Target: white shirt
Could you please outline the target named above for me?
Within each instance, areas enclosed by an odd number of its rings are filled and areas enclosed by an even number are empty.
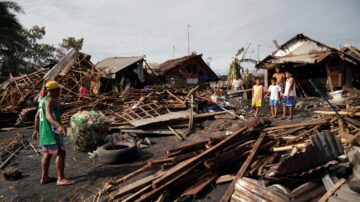
[[[284,96],[296,96],[295,86],[295,82],[294,81],[292,89],[290,89],[290,81],[294,79],[292,78],[288,79],[286,81],[285,87]]]
[[[242,81],[241,79],[233,79],[232,83],[232,87],[237,89],[241,87],[243,82]]]
[[[279,94],[281,91],[281,87],[278,85],[270,85],[268,89],[268,92],[270,92],[270,99],[273,100],[279,100]]]

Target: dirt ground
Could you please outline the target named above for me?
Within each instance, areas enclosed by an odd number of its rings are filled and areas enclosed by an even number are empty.
[[[83,201],[88,199],[102,187],[103,183],[111,178],[119,178],[141,167],[151,158],[160,156],[165,154],[168,149],[182,145],[216,136],[220,136],[225,135],[227,131],[235,131],[243,126],[242,122],[238,120],[221,119],[207,120],[201,123],[202,128],[195,131],[184,141],[180,142],[176,141],[175,136],[155,136],[157,135],[148,136],[153,143],[149,148],[140,149],[138,157],[131,162],[117,165],[104,165],[98,160],[92,161],[87,153],[76,152],[66,137],[65,144],[67,152],[65,172],[67,178],[77,180],[76,184],[68,186],[56,186],[55,182],[44,185],[39,184],[40,176],[40,158],[30,146],[27,150],[22,150],[5,168],[13,167],[18,169],[24,177],[15,181],[6,181],[2,175],[0,178],[0,201]],[[218,201],[227,188],[228,184],[220,186],[211,186],[196,198],[199,201]],[[17,133],[21,133],[25,138],[30,140],[33,129],[31,128],[19,128],[13,131],[0,133],[0,142],[9,137],[13,136]],[[284,121],[274,120],[273,124],[276,125],[286,122],[298,122],[308,115],[304,113],[297,112],[295,119],[291,121],[287,120]],[[53,158],[50,167],[50,176],[55,176],[54,160]],[[145,173],[132,179],[127,184],[147,174]],[[269,114],[265,108],[262,112],[263,116],[268,116]],[[32,141],[35,146],[37,142]]]

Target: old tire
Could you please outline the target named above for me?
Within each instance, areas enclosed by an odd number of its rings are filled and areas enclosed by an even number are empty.
[[[137,153],[138,149],[136,144],[133,142],[123,142],[119,143],[119,142],[114,145],[110,143],[106,144],[102,146],[97,150],[100,158],[103,163],[109,164],[124,163],[136,158]]]

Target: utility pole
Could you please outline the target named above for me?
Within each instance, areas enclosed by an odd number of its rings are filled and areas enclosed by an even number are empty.
[[[188,23],[187,27],[188,35],[188,42],[187,40],[188,44],[188,55],[190,55],[190,26]]]
[[[173,60],[174,58],[175,46],[173,44]]]

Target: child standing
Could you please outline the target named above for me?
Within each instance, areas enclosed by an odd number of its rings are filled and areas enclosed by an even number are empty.
[[[280,96],[279,96],[281,92],[282,89],[281,89],[280,85],[277,84],[277,79],[273,77],[272,79],[271,77],[271,85],[269,86],[267,95],[267,97],[270,92],[270,98],[271,114],[271,118],[276,118],[277,114],[277,108]]]
[[[264,88],[262,84],[261,86],[261,82],[260,78],[256,78],[255,81],[255,85],[253,85],[252,90],[252,105],[255,109],[255,115],[257,118],[259,111],[259,107],[263,106],[262,105],[262,103]]]
[[[288,69],[285,73],[286,79],[285,88],[283,96],[283,114],[282,119],[285,119],[286,117],[286,112],[287,106],[289,109],[289,119],[290,121],[293,117],[293,114],[294,98],[296,95],[295,84],[293,76],[292,78],[292,74]]]

